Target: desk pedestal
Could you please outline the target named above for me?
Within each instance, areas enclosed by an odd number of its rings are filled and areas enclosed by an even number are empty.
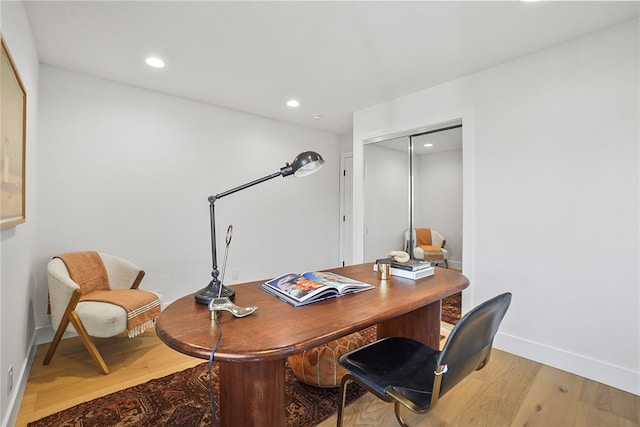
[[[285,368],[284,359],[244,363],[219,362],[220,406],[225,409],[221,416],[220,427],[236,427],[241,426],[264,427],[282,426],[286,425],[285,403]]]
[[[414,339],[434,348],[439,348],[440,340],[441,304],[441,300],[440,300],[400,316],[385,321],[377,325],[377,338],[396,336],[394,337],[405,337]]]

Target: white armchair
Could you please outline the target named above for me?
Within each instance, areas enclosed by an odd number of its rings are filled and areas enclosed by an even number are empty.
[[[99,367],[102,373],[106,374],[110,371],[90,337],[108,338],[121,334],[127,330],[128,322],[126,310],[119,305],[100,301],[79,301],[82,295],[80,285],[72,280],[69,272],[64,262],[59,258],[54,258],[47,264],[51,319],[53,328],[56,332],[43,362],[44,366],[49,364],[65,331],[77,332],[85,346]],[[109,254],[99,253],[107,273],[110,290],[125,289],[137,289],[145,274],[143,270],[129,261]],[[160,303],[158,297],[154,295],[157,301],[151,304],[159,307]]]
[[[437,264],[444,263],[445,267],[448,268],[449,253],[445,248],[446,240],[442,234],[435,230],[424,228],[416,228],[413,232],[413,244],[414,242],[413,254],[415,259],[421,259],[428,260]],[[408,251],[409,239],[409,234],[407,230],[405,233],[405,251],[410,252]]]

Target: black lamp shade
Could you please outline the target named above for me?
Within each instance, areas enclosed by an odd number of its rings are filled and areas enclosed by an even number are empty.
[[[325,162],[321,155],[312,151],[308,151],[301,153],[293,160],[292,164],[288,164],[279,171],[283,177],[285,177],[292,174],[297,177],[303,177],[312,174],[323,166]]]

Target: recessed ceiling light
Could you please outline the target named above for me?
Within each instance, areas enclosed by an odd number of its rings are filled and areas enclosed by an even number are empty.
[[[149,57],[144,61],[150,66],[156,68],[163,68],[165,65],[164,61],[157,57]]]
[[[425,143],[427,144],[424,144],[424,147],[428,148],[433,147],[433,144],[429,143]]]
[[[286,104],[288,107],[295,108],[300,106],[300,102],[298,100],[294,99],[291,99],[287,101]]]

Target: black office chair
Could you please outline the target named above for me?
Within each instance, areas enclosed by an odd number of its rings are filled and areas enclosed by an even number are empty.
[[[484,367],[488,363],[494,338],[511,301],[512,293],[504,293],[481,304],[465,315],[454,327],[442,351],[430,347],[409,338],[395,337],[384,338],[345,354],[339,358],[339,363],[349,371],[342,380],[337,426],[342,426],[347,385],[351,382],[359,384],[379,398],[388,402],[394,402],[395,415],[401,426],[408,427],[400,415],[401,404],[417,414],[425,414],[435,406],[440,396],[444,395],[469,374]]]

